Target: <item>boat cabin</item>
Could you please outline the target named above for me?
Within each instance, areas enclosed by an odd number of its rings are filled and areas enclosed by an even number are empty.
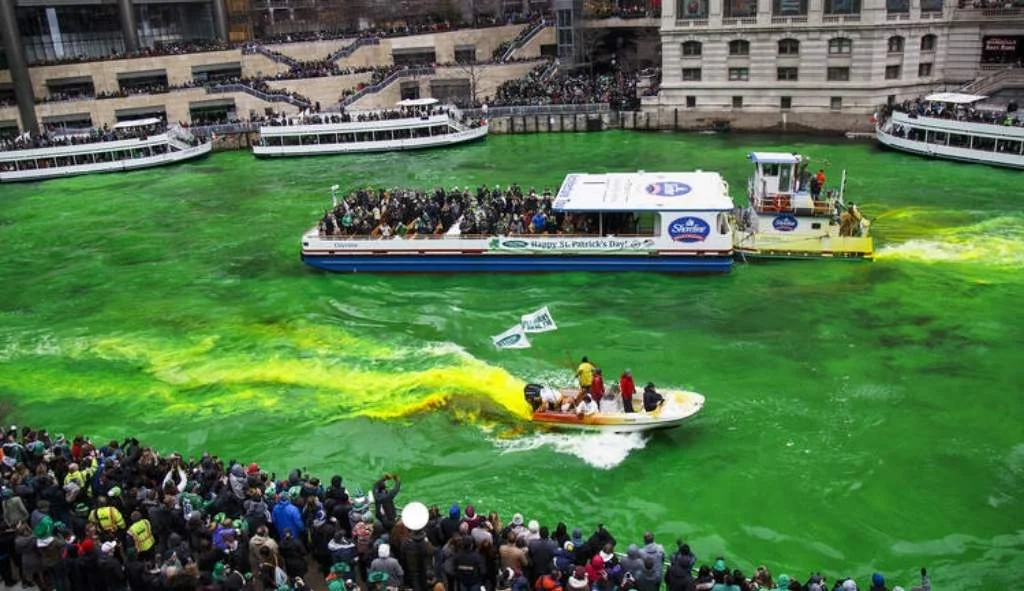
[[[814,216],[830,216],[834,213],[836,201],[841,201],[842,187],[845,182],[845,172],[843,175],[838,196],[834,190],[827,190],[823,171],[819,175],[809,169],[809,160],[799,154],[767,152],[752,152],[748,157],[754,165],[753,176],[749,179],[748,196],[752,208],[759,214],[784,214]]]

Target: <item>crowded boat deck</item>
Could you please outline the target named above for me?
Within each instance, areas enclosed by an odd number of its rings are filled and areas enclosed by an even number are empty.
[[[73,131],[61,130],[49,132],[35,139],[25,135],[5,143],[0,154],[0,182],[40,180],[98,172],[110,172],[146,168],[197,158],[210,152],[212,143],[201,141],[177,125],[167,126],[161,119],[149,118],[120,122],[111,128]]]
[[[881,144],[896,149],[926,156],[1024,169],[1024,119],[1013,109],[998,110],[982,107],[986,96],[957,93],[936,93],[915,101],[909,101],[894,108],[879,121],[876,128],[876,137]]]
[[[303,260],[309,265],[329,270],[426,271],[464,271],[661,270],[675,272],[724,272],[731,267],[732,243],[729,215],[733,207],[726,182],[716,172],[648,173],[569,174],[556,194],[523,189],[516,184],[505,187],[424,191],[410,190],[358,190],[341,199],[334,195],[334,205],[302,239]]]
[[[486,138],[488,129],[485,122],[465,119],[456,107],[440,107],[436,99],[412,99],[400,102],[397,109],[332,113],[308,113],[293,117],[281,117],[260,128],[260,142],[252,147],[255,156],[293,156],[406,150],[445,146]]]

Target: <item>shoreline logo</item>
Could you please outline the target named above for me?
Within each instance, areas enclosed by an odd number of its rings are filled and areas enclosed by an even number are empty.
[[[798,221],[793,215],[779,215],[772,220],[772,225],[775,230],[782,232],[789,232],[795,230],[798,226]]]
[[[660,181],[646,185],[645,191],[651,195],[672,197],[685,195],[692,191],[691,187],[685,183],[674,181]]]
[[[710,233],[710,225],[702,219],[696,217],[688,216],[673,220],[668,227],[668,234],[673,241],[689,243],[700,242],[704,241]]]

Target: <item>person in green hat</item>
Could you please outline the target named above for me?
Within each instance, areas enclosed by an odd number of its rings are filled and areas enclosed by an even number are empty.
[[[367,578],[369,585],[369,589],[372,591],[382,591],[388,587],[389,577],[387,573],[379,571],[370,571]]]

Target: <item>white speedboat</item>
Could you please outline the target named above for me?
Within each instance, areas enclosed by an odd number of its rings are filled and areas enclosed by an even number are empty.
[[[534,423],[557,429],[584,431],[621,433],[649,431],[675,428],[695,416],[703,407],[705,400],[704,396],[694,392],[679,390],[665,390],[660,392],[664,399],[664,403],[652,412],[643,412],[642,407],[642,393],[638,392],[634,404],[639,412],[627,413],[622,411],[620,407],[603,402],[601,411],[595,414],[581,415],[571,411],[565,412],[558,410],[537,410],[543,388],[529,384],[526,388],[526,398],[533,408],[532,419]],[[563,389],[558,391],[558,395],[563,399],[571,398],[579,392],[574,389]]]

